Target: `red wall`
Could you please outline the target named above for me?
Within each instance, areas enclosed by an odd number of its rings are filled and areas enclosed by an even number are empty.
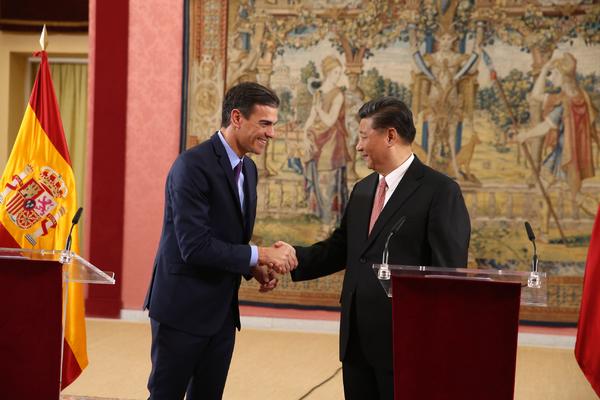
[[[151,275],[154,257],[162,225],[165,179],[171,164],[178,154],[180,129],[183,29],[183,1],[145,0],[129,0],[129,51],[127,117],[127,149],[126,153],[123,258],[123,308],[134,309],[141,307]]]
[[[90,0],[90,79],[88,168],[86,194],[86,256],[99,267],[116,273],[117,286],[89,285],[86,314],[94,316],[119,317],[121,308],[140,309],[151,274],[153,259],[161,229],[164,181],[171,163],[178,153],[181,88],[183,2],[166,2],[158,0]]]

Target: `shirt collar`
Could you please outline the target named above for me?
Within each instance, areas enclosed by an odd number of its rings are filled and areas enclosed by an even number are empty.
[[[408,159],[406,160],[399,166],[387,175],[384,177],[380,173],[380,179],[385,178],[388,188],[395,188],[403,177],[407,170],[410,166],[415,157],[412,152]]]
[[[218,136],[226,150],[232,169],[236,167],[237,166],[239,162],[243,161],[243,157],[240,158],[226,141],[221,131],[218,131]]]

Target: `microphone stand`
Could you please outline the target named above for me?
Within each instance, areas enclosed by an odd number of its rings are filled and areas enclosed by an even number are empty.
[[[391,273],[389,269],[388,260],[389,253],[388,248],[389,241],[393,235],[393,231],[392,233],[391,231],[386,240],[384,251],[382,255],[382,263],[378,272],[378,279],[381,280],[389,280],[391,277]]]
[[[378,272],[378,280],[389,280],[391,277],[391,273],[389,269],[388,261],[389,255],[389,242],[392,236],[397,233],[404,223],[407,217],[402,216],[394,226],[391,231],[387,236],[382,257],[382,263]]]
[[[61,251],[60,257],[59,258],[59,262],[66,264],[70,263],[72,259],[71,244],[72,246],[72,232],[75,226],[78,222],[81,216],[83,209],[84,208],[80,207],[75,214],[72,220],[72,224],[66,242],[65,249]]]
[[[533,246],[534,253],[532,257],[531,264],[531,270],[529,278],[528,276],[527,286],[530,288],[541,288],[541,280],[538,268],[538,261],[537,250],[535,240],[535,236],[529,222],[525,221],[525,226],[529,240],[532,242]]]

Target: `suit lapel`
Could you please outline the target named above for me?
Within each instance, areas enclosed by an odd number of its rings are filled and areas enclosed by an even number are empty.
[[[255,171],[250,167],[251,163],[247,157],[244,157],[243,173],[244,173],[245,201],[245,227],[246,235],[249,241],[254,224],[256,212],[256,204],[255,200],[256,196],[256,186],[257,184]]]
[[[235,201],[237,212],[239,217],[241,221],[243,221],[243,217],[240,205],[238,192],[234,180],[235,179],[233,170],[227,154],[226,150],[220,140],[216,132],[211,138],[217,159],[219,164],[223,170],[225,174],[230,193],[233,201]]]
[[[361,243],[365,243],[368,239],[368,230],[371,212],[377,187],[379,174],[377,173],[373,173],[366,177],[364,185],[356,185],[353,195],[356,206],[355,209],[360,210],[367,210],[353,213],[357,220],[355,226],[359,227],[357,230],[361,237]]]
[[[416,157],[413,161],[380,214],[367,240],[362,252],[366,251],[370,247],[380,234],[387,223],[396,223],[392,218],[394,215],[421,184],[420,180],[423,175],[423,165]],[[365,225],[368,232],[370,214],[370,210],[367,214],[369,216]],[[372,198],[371,203],[372,206],[373,199]]]

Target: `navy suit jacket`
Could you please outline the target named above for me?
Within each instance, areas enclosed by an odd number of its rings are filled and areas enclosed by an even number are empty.
[[[294,281],[314,279],[346,269],[341,296],[340,347],[340,360],[344,361],[351,332],[350,316],[354,308],[363,352],[370,363],[378,368],[392,370],[392,305],[372,270],[372,265],[381,263],[385,241],[391,230],[402,215],[406,217],[405,223],[391,239],[389,245],[389,263],[394,264],[448,267],[466,267],[470,234],[470,220],[459,185],[451,179],[423,164],[415,157],[399,184],[383,209],[370,234],[368,232],[371,211],[379,178],[378,173],[373,173],[355,184],[339,228],[327,239],[311,246],[296,248],[299,265],[291,274]]]
[[[143,307],[148,308],[150,317],[159,322],[195,335],[208,336],[217,332],[221,327],[228,312],[233,311],[236,326],[239,330],[238,291],[242,275],[249,276],[251,249],[248,243],[252,235],[256,211],[256,196],[257,168],[251,159],[244,157],[243,171],[245,178],[245,214],[241,209],[233,171],[225,149],[216,133],[208,140],[179,155],[171,168],[166,181],[164,217],[163,228],[154,264],[153,274]]]

